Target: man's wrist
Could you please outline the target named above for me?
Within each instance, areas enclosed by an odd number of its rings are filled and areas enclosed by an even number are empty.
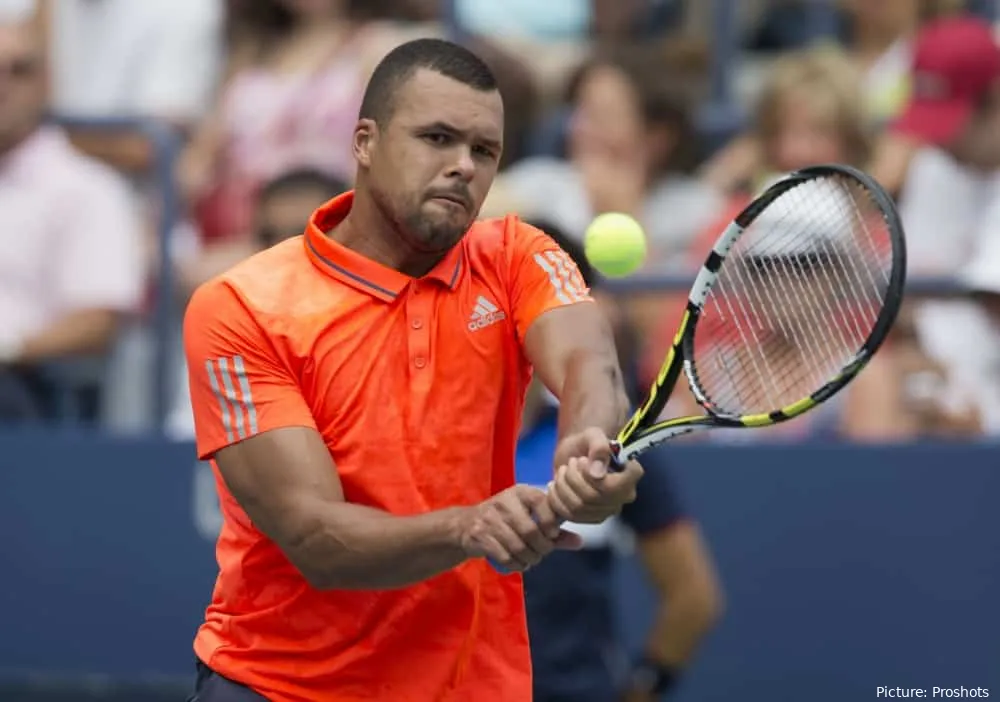
[[[634,690],[647,694],[657,696],[664,694],[674,687],[679,677],[679,670],[673,666],[656,661],[648,656],[644,656],[633,666],[630,678],[630,687]]]

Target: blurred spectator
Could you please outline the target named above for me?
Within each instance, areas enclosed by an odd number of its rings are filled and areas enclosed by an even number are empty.
[[[454,21],[460,31],[488,36],[529,37],[543,42],[572,40],[581,42],[591,38],[602,40],[627,40],[659,34],[678,20],[682,9],[680,0],[547,0],[543,3],[526,0],[508,0],[502,3],[491,3],[478,0],[454,0]]]
[[[992,235],[981,240],[973,257],[960,273],[961,282],[971,291],[983,318],[979,328],[985,334],[982,343],[985,348],[976,354],[981,359],[975,366],[974,372],[981,374],[978,378],[970,377],[969,371],[954,366],[953,372],[969,382],[975,383],[975,400],[982,422],[983,431],[992,436],[1000,435],[1000,237],[995,229]],[[1000,198],[992,204],[993,210],[990,215],[993,221],[1000,222]]]
[[[927,352],[918,332],[912,304],[905,304],[888,339],[860,376],[846,389],[840,435],[853,441],[907,441],[931,437],[941,439],[974,437],[982,432],[981,414],[969,389],[961,387],[950,381],[948,369]],[[990,343],[990,339],[981,337],[980,341]],[[968,335],[964,343],[973,340]]]
[[[257,250],[268,248],[290,237],[304,232],[312,213],[319,205],[349,189],[348,184],[319,171],[307,169],[301,169],[282,174],[262,187],[257,200],[253,241]]]
[[[592,3],[582,0],[548,0],[542,4],[532,0],[509,0],[503,3],[484,3],[478,0],[454,0],[454,22],[461,32],[491,36],[525,36],[540,40],[583,40],[589,35],[592,15]]]
[[[711,189],[689,175],[699,155],[691,120],[694,98],[682,77],[665,78],[672,70],[658,46],[603,51],[579,69],[568,90],[572,111],[564,134],[567,157],[539,156],[515,164],[498,177],[494,196],[527,217],[539,217],[553,222],[578,240],[593,217],[601,212],[616,211],[634,214],[645,226],[650,242],[650,265],[662,268],[687,247],[693,235],[713,218],[722,199]]]
[[[184,130],[191,129],[206,111],[220,76],[221,52],[222,0],[35,0],[47,29],[51,69],[49,73],[52,108],[59,114],[88,119],[144,117],[163,120]],[[74,143],[86,152],[130,173],[145,173],[152,165],[152,150],[147,138],[139,133],[74,128],[71,133]]]
[[[193,211],[206,256],[218,260],[214,272],[220,272],[243,256],[241,246],[229,257],[224,256],[229,243],[245,241],[251,232],[253,199],[258,186],[290,168],[311,167],[348,181],[353,179],[352,136],[365,80],[377,61],[400,37],[390,26],[372,20],[373,6],[363,0],[230,0],[228,64],[220,95],[212,112],[201,125],[179,163],[178,174],[181,188]]]
[[[280,174],[261,187],[255,201],[252,236],[241,244],[243,258],[295,236],[303,234],[312,212],[323,203],[347,190],[348,184],[321,171],[307,169],[299,169]],[[171,435],[184,440],[194,437],[194,431],[186,369],[182,368],[177,385],[178,394],[173,400],[173,408],[168,419],[168,430]]]
[[[785,173],[818,163],[835,162],[862,166],[867,161],[870,147],[870,130],[862,99],[861,73],[845,53],[833,47],[816,47],[784,55],[775,65],[764,86],[754,115],[752,135],[759,151],[754,170],[747,173],[743,181],[733,181],[735,191],[727,207],[700,235],[691,251],[690,267],[700,265],[723,227],[771,180]]]
[[[897,115],[906,100],[911,56],[911,37],[923,12],[932,12],[925,6],[933,2],[935,7],[946,0],[883,0],[879,2],[864,0],[840,0],[843,47],[860,72],[861,92],[859,99],[870,128],[875,128]],[[760,162],[764,157],[759,144],[752,134],[745,134],[732,142],[712,158],[703,169],[703,174],[709,181],[726,190],[738,188],[750,173],[760,167]],[[803,18],[824,11],[817,3],[783,3],[778,8],[792,8],[793,13],[790,17],[791,31],[798,32],[804,25]],[[827,23],[830,30],[836,30],[838,21]]]
[[[8,419],[53,415],[57,398],[46,363],[82,355],[101,355],[113,340],[120,315],[135,310],[140,302],[144,274],[140,233],[128,186],[105,166],[76,152],[60,129],[41,123],[45,107],[45,59],[37,32],[29,24],[0,24],[0,173],[0,229],[13,240],[0,249],[0,390],[12,393],[0,401]],[[98,413],[94,397],[100,378],[92,378],[78,388],[88,399],[85,413],[89,418]],[[17,406],[10,399],[16,392]]]
[[[566,525],[585,539],[583,550],[554,553],[523,575],[534,676],[535,702],[592,701],[652,702],[659,697],[650,688],[658,683],[665,689],[678,683],[700,644],[714,626],[722,608],[722,596],[712,560],[696,522],[684,511],[663,450],[653,450],[642,457],[646,472],[636,501],[623,509],[620,519],[597,525]],[[631,545],[626,537],[635,535],[638,553],[657,593],[659,613],[651,628],[640,660],[632,667],[615,631],[613,591],[617,556]],[[556,400],[536,378],[528,390],[516,459],[517,482],[545,486],[552,477],[554,452],[557,441]],[[630,331],[613,298],[593,288],[594,300],[607,310],[614,325],[624,373],[632,375]],[[587,286],[594,285],[594,274],[584,256],[581,245],[547,223],[538,223],[578,264]],[[639,391],[632,376],[630,392],[635,402]]]
[[[1000,94],[997,86],[1000,75],[1000,53],[988,23],[968,16],[940,20],[926,26],[919,35],[914,63],[914,95],[900,119],[893,124],[887,139],[907,142],[912,152],[900,194],[901,212],[907,233],[910,269],[918,273],[952,274],[967,260],[980,237],[995,236],[997,221],[983,220],[992,200],[1000,195],[997,184],[1000,173]]]
[[[909,89],[909,73],[912,56],[912,36],[919,22],[920,0],[884,0],[880,3],[861,0],[842,0],[847,18],[846,43],[863,73],[864,95],[869,116],[878,124],[894,118],[905,104]]]
[[[78,0],[38,0],[50,3],[50,39],[52,106],[59,113],[91,118],[130,116],[150,116],[189,126],[200,118],[209,104],[218,79],[221,45],[222,0]]]
[[[993,264],[1000,220],[1000,52],[989,24],[968,15],[934,20],[922,28],[916,43],[912,100],[885,140],[907,150],[905,177],[900,194],[900,211],[907,234],[911,273],[950,275],[971,271],[977,290],[985,291],[982,300],[991,300],[989,277],[996,274]],[[921,302],[914,310],[915,333],[921,346],[940,368],[943,379],[935,389],[935,400],[946,408],[960,401],[974,404],[986,433],[1000,433],[1000,344],[989,318],[977,303],[958,299]]]

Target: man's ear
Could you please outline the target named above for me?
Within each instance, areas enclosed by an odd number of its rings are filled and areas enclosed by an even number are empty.
[[[359,167],[368,168],[372,164],[374,150],[377,146],[378,136],[378,127],[374,120],[370,119],[360,119],[356,125],[353,134],[352,152]]]

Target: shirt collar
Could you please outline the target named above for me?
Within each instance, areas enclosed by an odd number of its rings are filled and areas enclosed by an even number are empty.
[[[314,212],[306,228],[304,243],[308,257],[323,272],[355,288],[385,301],[393,301],[414,278],[370,259],[335,241],[326,234],[344,219],[352,207],[355,192],[349,191],[324,204]],[[464,267],[464,246],[462,241],[449,251],[446,255],[422,280],[433,280],[453,290],[458,286]]]

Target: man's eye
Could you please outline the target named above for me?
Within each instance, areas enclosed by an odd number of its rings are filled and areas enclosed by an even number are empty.
[[[485,158],[491,159],[495,158],[494,152],[490,149],[484,146],[477,146],[473,149],[476,154]]]
[[[448,136],[442,133],[429,133],[425,134],[423,138],[429,143],[437,145],[442,145],[447,144],[449,140]]]

